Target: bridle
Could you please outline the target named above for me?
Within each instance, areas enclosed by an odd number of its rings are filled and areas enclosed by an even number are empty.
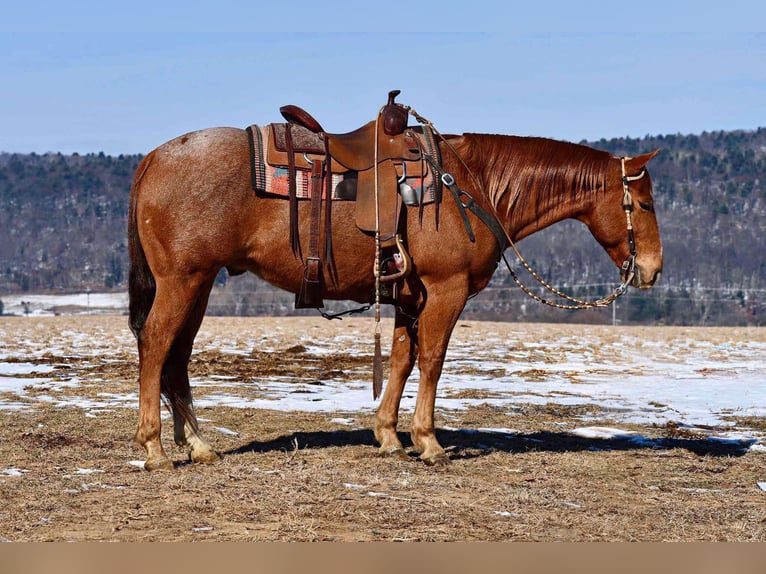
[[[499,243],[500,255],[513,279],[523,292],[534,300],[555,308],[566,309],[584,309],[606,307],[626,292],[635,275],[636,246],[632,222],[633,200],[630,190],[629,184],[644,177],[647,172],[644,166],[638,175],[628,176],[626,172],[626,162],[631,157],[623,156],[619,158],[621,162],[621,177],[623,188],[622,208],[626,216],[627,234],[629,256],[621,265],[621,284],[605,297],[594,301],[583,300],[566,294],[549,284],[535,271],[522,255],[506,230],[499,222],[499,218],[494,205],[490,201],[491,215],[475,203],[467,192],[458,189],[451,174],[441,173],[441,180],[451,189],[460,209],[470,237],[473,236],[463,210],[468,208],[493,231]],[[522,283],[504,255],[505,241],[511,247],[522,265],[538,283],[551,293],[569,302],[569,305],[547,300],[534,293]],[[476,177],[452,145],[435,127],[431,121],[418,114],[414,109],[407,107],[409,112],[422,124],[430,128],[446,145],[465,168],[479,190],[483,189]],[[466,195],[470,201],[465,204],[458,198]]]
[[[626,292],[635,275],[636,246],[632,221],[633,201],[629,186],[630,182],[643,178],[647,173],[644,167],[639,174],[629,177],[626,173],[625,162],[632,158],[624,156],[620,157],[621,165],[621,174],[623,189],[622,207],[626,216],[627,236],[629,251],[629,256],[620,267],[622,280],[621,284],[611,293],[605,297],[594,301],[587,301],[566,294],[547,283],[529,264],[508,236],[510,244],[519,260],[532,277],[547,290],[557,296],[570,302],[572,304],[562,304],[547,300],[534,293],[522,283],[503,253],[502,258],[514,281],[522,290],[526,294],[537,301],[556,308],[565,309],[583,309],[604,307],[609,305]]]
[[[629,277],[623,282],[628,283],[632,280],[635,269],[636,250],[634,234],[632,222],[633,200],[629,188],[629,183],[643,178],[646,173],[646,168],[642,167],[640,173],[634,176],[628,176],[626,173],[625,161],[632,158],[624,156],[620,158],[621,162],[621,171],[623,190],[623,195],[622,206],[626,216],[629,251],[630,255],[628,259],[621,265],[622,275]]]

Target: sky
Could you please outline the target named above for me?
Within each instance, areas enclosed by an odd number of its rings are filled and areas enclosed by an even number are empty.
[[[279,106],[290,103],[306,108],[329,132],[347,132],[372,119],[391,89],[401,89],[399,101],[411,106],[445,133],[480,132],[541,136],[574,141],[766,127],[766,33],[750,29],[766,22],[766,2],[732,0],[720,6],[700,8],[699,2],[645,2],[629,5],[612,2],[571,3],[557,0],[541,3],[503,1],[376,3],[338,1],[274,3],[251,1],[120,3],[81,1],[75,5],[46,0],[3,6],[0,29],[0,152],[144,154],[168,140],[195,129],[280,122]],[[343,20],[330,18],[335,13],[346,14]]]

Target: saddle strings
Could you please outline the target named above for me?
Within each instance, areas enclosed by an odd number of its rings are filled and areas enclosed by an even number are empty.
[[[477,189],[484,197],[491,209],[491,214],[501,227],[508,242],[518,259],[531,276],[547,290],[555,295],[573,304],[561,304],[547,300],[534,293],[521,282],[505,255],[501,252],[501,257],[514,281],[522,290],[526,294],[534,300],[555,308],[575,310],[608,306],[627,291],[628,286],[634,275],[634,264],[635,254],[631,253],[630,266],[626,277],[614,291],[606,297],[592,301],[583,300],[564,293],[551,285],[537,273],[522,255],[507,231],[500,221],[494,202],[490,201],[476,176],[451,143],[439,132],[431,121],[421,115],[413,108],[405,106],[409,112],[418,122],[432,130],[447,146],[469,175]],[[629,177],[625,176],[625,158],[621,158],[622,162],[624,195],[623,206],[630,195],[627,182],[642,178],[645,172],[637,176]],[[629,210],[625,207],[629,233],[632,237],[631,216]]]
[[[380,286],[381,256],[380,233],[380,217],[378,171],[379,141],[379,128],[383,105],[378,112],[375,125],[374,168],[375,226],[375,257],[374,261],[375,311],[374,349],[373,370],[373,400],[377,399],[381,392],[383,381],[383,372],[381,342]]]

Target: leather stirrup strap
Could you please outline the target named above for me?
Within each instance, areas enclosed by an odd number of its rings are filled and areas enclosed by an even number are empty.
[[[298,211],[297,184],[297,177],[291,131],[291,124],[287,123],[285,129],[285,145],[287,154],[288,166],[288,185],[289,209],[290,246],[294,255],[301,257],[300,250]]]
[[[332,222],[331,217],[333,188],[332,187],[333,182],[332,173],[332,159],[329,151],[328,140],[325,139],[326,158],[325,173],[325,221],[324,225],[325,235],[325,241],[323,259],[330,272],[330,276],[334,284],[337,285],[337,278],[335,272],[332,244]]]
[[[319,243],[321,227],[322,188],[323,162],[316,160],[312,165],[312,185],[310,223],[309,250],[305,265],[304,281],[310,284],[318,285],[320,281],[321,265],[319,250]]]
[[[321,230],[322,177],[323,173],[323,161],[315,160],[312,165],[312,188],[311,192],[310,221],[309,250],[304,265],[302,284],[296,298],[295,309],[304,308],[323,308],[322,291],[322,276],[321,261],[319,255],[319,241]]]

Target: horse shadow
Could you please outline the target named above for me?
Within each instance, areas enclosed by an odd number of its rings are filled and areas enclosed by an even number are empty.
[[[554,452],[652,450],[666,450],[680,448],[701,456],[736,457],[744,455],[753,441],[722,441],[703,438],[624,436],[612,438],[598,438],[582,437],[563,432],[540,431],[527,433],[505,433],[470,429],[458,430],[436,429],[437,438],[452,460],[479,458],[495,452],[524,453],[533,451]],[[320,449],[351,446],[368,446],[378,448],[372,430],[362,429],[305,432],[298,431],[267,441],[255,441],[227,451],[225,455]],[[413,445],[408,433],[397,433],[406,450],[410,451]],[[415,458],[417,454],[411,453],[411,457]]]

